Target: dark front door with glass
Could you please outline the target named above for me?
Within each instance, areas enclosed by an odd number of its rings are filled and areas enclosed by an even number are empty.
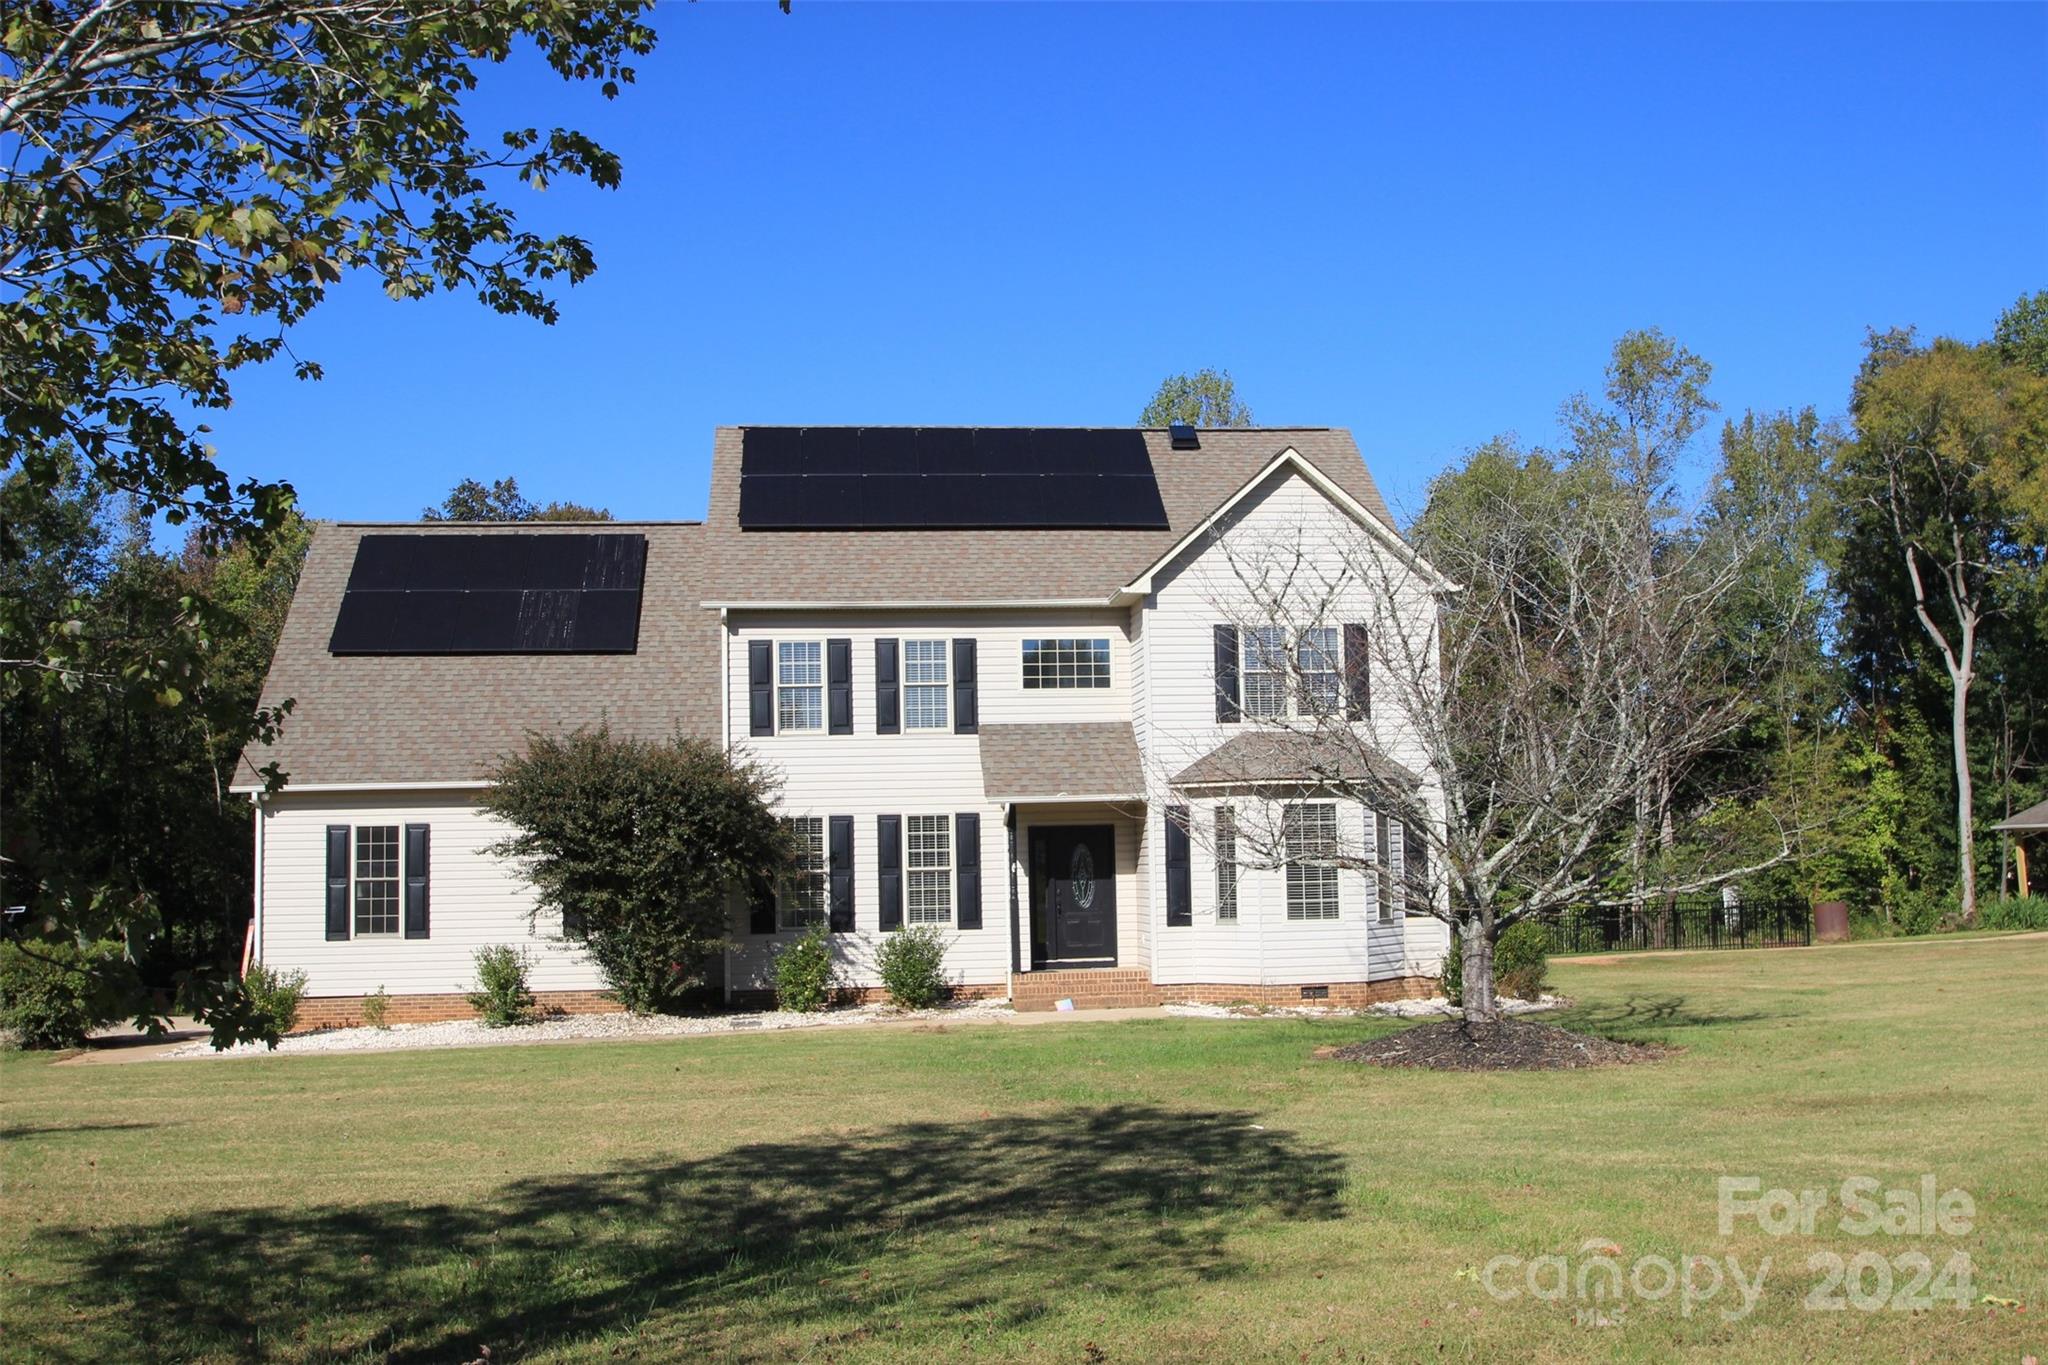
[[[1108,825],[1034,827],[1030,834],[1030,856],[1034,966],[1114,966],[1116,961],[1115,853],[1113,829]]]

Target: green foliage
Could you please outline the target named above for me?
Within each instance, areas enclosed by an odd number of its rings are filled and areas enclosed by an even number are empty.
[[[1979,922],[1982,928],[2001,930],[2048,930],[2048,897],[2030,896],[2022,898],[2017,897],[1988,903],[1982,909]]]
[[[93,967],[97,962],[119,956],[119,945],[104,942],[84,949],[73,943],[48,942],[0,943],[0,1026],[13,1034],[18,1046],[31,1049],[81,1048],[90,1031],[112,1020],[95,997]]]
[[[503,522],[611,521],[610,511],[559,501],[537,506],[519,492],[516,479],[508,477],[486,485],[474,479],[462,479],[439,506],[423,509],[422,516],[426,521]]]
[[[538,909],[580,921],[584,945],[622,1004],[639,1012],[673,1007],[693,984],[705,959],[725,942],[730,894],[760,879],[775,880],[791,862],[789,833],[770,805],[776,787],[765,767],[731,758],[716,744],[681,736],[663,745],[614,737],[602,726],[563,738],[533,735],[526,754],[506,760],[480,801],[484,808],[517,831],[493,850],[520,859],[538,891]]]
[[[525,952],[507,945],[492,945],[475,950],[474,960],[478,989],[465,997],[486,1027],[498,1028],[522,1025],[533,1021],[536,1002],[528,984],[529,960]]]
[[[1495,946],[1494,962],[1496,982],[1502,994],[1533,1002],[1541,997],[1547,976],[1548,937],[1541,926],[1532,921],[1524,920],[1512,925],[1500,934]]]
[[[379,1030],[388,1029],[389,996],[382,985],[373,993],[363,998],[361,1009],[362,1022],[365,1026]]]
[[[242,988],[259,1023],[255,1032],[274,1049],[280,1037],[290,1033],[295,1026],[307,979],[304,971],[279,972],[259,962],[252,963],[243,976]],[[217,1037],[214,1045],[221,1045]]]
[[[828,1002],[835,977],[830,930],[824,922],[813,922],[801,936],[782,944],[773,962],[779,1009],[796,1012],[812,1012],[822,1009]]]
[[[2039,375],[2048,375],[2048,289],[2020,298],[1999,317],[1994,328],[1993,341],[2004,361],[2023,367]]]
[[[1463,961],[1463,935],[1455,927],[1450,934],[1450,946],[1445,956],[1441,970],[1440,990],[1452,1006],[1462,1007]]]
[[[1234,382],[1229,372],[1206,368],[1193,373],[1168,376],[1140,414],[1138,425],[1144,427],[1164,427],[1179,421],[1201,428],[1240,428],[1254,426],[1251,410],[1236,397]]]
[[[876,959],[883,985],[893,1003],[908,1009],[927,1009],[943,1001],[951,991],[945,970],[945,958],[949,944],[947,934],[937,925],[917,925],[907,927],[885,936]]]

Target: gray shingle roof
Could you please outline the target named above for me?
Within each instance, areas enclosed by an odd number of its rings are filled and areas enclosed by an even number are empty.
[[[1294,448],[1388,526],[1399,531],[1349,432],[1338,428],[1203,429],[1198,450],[1173,451],[1165,428],[1145,431],[1147,445],[1169,521],[1164,531],[1036,530],[741,531],[737,518],[743,427],[726,427],[716,431],[707,527],[710,600],[722,602],[954,602],[1028,600],[1104,600],[1142,573],[1285,449]]]
[[[1381,755],[1366,752],[1361,745],[1326,740],[1316,735],[1276,729],[1255,728],[1236,735],[1174,776],[1173,786],[1242,786],[1297,782],[1358,781],[1370,776],[1381,781],[1407,787],[1419,786],[1419,778],[1405,767]]]
[[[1141,798],[1144,792],[1142,766],[1131,723],[1125,722],[982,725],[979,732],[984,794],[991,799],[1010,801],[1082,797]]]
[[[2048,830],[2048,801],[2043,801],[1992,826],[1994,830],[2025,832]]]
[[[703,609],[702,525],[694,523],[608,523],[601,529],[645,534],[647,555],[638,648],[635,654],[426,657],[332,656],[327,647],[359,539],[366,533],[400,528],[319,523],[262,695],[266,706],[290,697],[296,702],[277,745],[250,747],[240,777],[252,782],[254,768],[275,759],[292,781],[305,784],[475,781],[502,755],[521,749],[528,730],[559,734],[607,720],[615,732],[655,741],[678,731],[716,740],[722,731],[719,706],[720,640],[717,613]],[[527,523],[499,526],[452,524],[401,528],[424,535],[455,533],[589,533],[591,526]]]

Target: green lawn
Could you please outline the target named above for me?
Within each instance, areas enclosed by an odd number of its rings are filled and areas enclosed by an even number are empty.
[[[1389,1072],[1311,1060],[1314,1047],[1389,1029],[1389,1024],[1193,1020],[843,1031],[620,1044],[78,1067],[20,1054],[0,1058],[0,1356],[28,1359],[474,1359],[637,1359],[825,1360],[1523,1359],[2002,1360],[2048,1348],[2048,937],[1967,939],[1559,964],[1581,1028],[1683,1048],[1660,1064],[1592,1072],[1473,1076]],[[1641,1255],[1774,1261],[1753,1315],[1724,1322],[1734,1289],[1685,1316],[1677,1298],[1633,1302],[1613,1325],[1580,1324],[1573,1301],[1494,1301],[1477,1278],[1493,1256],[1579,1255],[1589,1239]],[[1830,1208],[1813,1237],[1716,1230],[1716,1176],[1759,1176],[1766,1187],[1830,1187],[1859,1174],[1909,1186],[1925,1171],[1975,1197],[1975,1229],[1964,1236],[1848,1237]],[[1803,1310],[1813,1251],[1947,1254],[1959,1246],[1975,1263],[1971,1308]]]

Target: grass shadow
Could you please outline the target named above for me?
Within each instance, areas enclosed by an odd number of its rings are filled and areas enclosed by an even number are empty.
[[[908,1123],[873,1132],[751,1144],[699,1159],[516,1182],[475,1203],[202,1211],[145,1227],[43,1230],[41,1252],[56,1263],[57,1296],[83,1306],[109,1339],[60,1327],[16,1340],[46,1358],[473,1359],[484,1344],[498,1362],[543,1348],[624,1340],[668,1354],[764,1360],[788,1354],[791,1333],[806,1342],[895,1331],[906,1349],[969,1325],[979,1333],[1012,1328],[1063,1306],[1075,1290],[1140,1300],[1243,1270],[1227,1245],[1232,1231],[1262,1221],[1338,1218],[1344,1161],[1238,1111],[1185,1112],[1133,1106],[959,1123]]]
[[[1542,1018],[1574,1031],[1595,1033],[1619,1041],[1679,1041],[1670,1036],[1682,1030],[1716,1028],[1750,1023],[1787,1016],[1786,1010],[1737,1010],[1706,1008],[1694,1005],[1687,996],[1633,994],[1623,999],[1578,1005]],[[1644,1038],[1645,1030],[1655,1032],[1656,1038]]]

